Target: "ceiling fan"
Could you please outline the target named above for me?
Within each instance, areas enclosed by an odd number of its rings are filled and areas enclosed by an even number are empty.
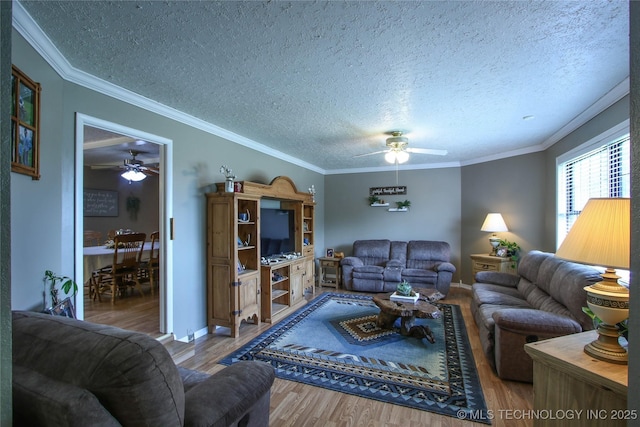
[[[123,161],[123,165],[118,165],[114,167],[114,165],[95,165],[90,167],[93,169],[116,168],[114,169],[123,170],[121,176],[129,181],[140,181],[144,179],[149,175],[159,175],[159,168],[151,166],[145,166],[143,161],[135,158],[135,157],[143,152],[133,150],[129,150],[130,158],[125,158]]]
[[[402,131],[393,131],[389,133],[393,136],[386,139],[386,143],[387,149],[370,153],[354,156],[355,157],[360,157],[378,154],[385,153],[385,160],[389,163],[403,163],[409,160],[409,153],[437,155],[442,156],[448,154],[447,150],[430,149],[420,148],[411,148],[407,147],[409,142],[408,138],[404,136]]]

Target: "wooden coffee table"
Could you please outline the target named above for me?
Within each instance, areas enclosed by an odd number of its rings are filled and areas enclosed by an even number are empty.
[[[420,294],[420,298],[415,303],[394,301],[389,300],[392,293],[374,295],[373,301],[380,309],[377,321],[378,328],[392,329],[397,318],[401,317],[400,335],[418,338],[425,338],[431,343],[435,343],[435,338],[429,326],[415,325],[415,318],[426,318],[435,319],[441,317],[441,311],[435,306],[430,303],[445,297],[436,290],[430,289],[414,288],[413,290]]]

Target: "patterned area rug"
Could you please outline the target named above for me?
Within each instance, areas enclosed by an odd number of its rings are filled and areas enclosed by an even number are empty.
[[[435,345],[426,340],[401,336],[397,330],[384,330],[376,326],[376,318],[379,310],[369,296],[325,293],[274,326],[243,347],[224,358],[220,363],[227,365],[243,360],[259,360],[272,364],[279,378],[300,382],[341,392],[454,417],[491,424],[485,416],[487,409],[460,309],[457,305],[434,303],[442,312],[440,319],[417,319],[416,324],[429,325],[436,339]]]

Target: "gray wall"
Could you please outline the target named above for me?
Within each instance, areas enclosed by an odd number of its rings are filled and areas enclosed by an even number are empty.
[[[461,239],[460,221],[461,217],[461,179],[460,168],[447,168],[443,169],[399,170],[397,185],[407,186],[407,195],[401,195],[384,197],[385,201],[390,203],[391,208],[396,207],[395,201],[410,200],[411,206],[408,212],[390,212],[385,207],[371,207],[367,199],[370,187],[387,187],[396,185],[396,171],[352,174],[326,175],[325,180],[325,196],[326,200],[325,223],[325,242],[327,247],[350,254],[354,240],[364,239],[415,240],[441,240],[450,243],[452,251],[452,261],[458,270],[460,265]],[[453,279],[458,281],[458,272]]]
[[[239,179],[267,183],[279,175],[289,176],[301,192],[314,184],[320,196],[324,191],[323,175],[233,143],[216,136],[62,80],[15,30],[13,36],[13,62],[34,80],[42,83],[41,142],[41,181],[33,181],[27,176],[11,174],[12,242],[12,309],[42,309],[43,271],[50,269],[60,274],[72,275],[74,270],[74,192],[74,175],[68,172],[74,169],[74,121],[77,112],[173,140],[173,212],[175,220],[174,264],[174,328],[173,332],[180,338],[186,336],[187,329],[198,331],[206,327],[205,242],[205,212],[204,193],[212,188],[211,184],[224,179],[219,170],[222,164],[228,165]],[[322,248],[324,227],[322,197],[318,197],[316,227],[318,245]]]
[[[139,182],[128,182],[120,176],[121,171],[113,170],[94,170],[84,167],[84,188],[117,191],[119,199],[118,208],[118,216],[114,217],[104,216],[84,216],[84,230],[93,230],[102,233],[102,240],[106,240],[108,230],[129,229],[139,232],[145,232],[149,241],[151,233],[160,229],[159,224],[159,180],[157,175],[151,175]],[[126,200],[131,195],[140,198],[140,208],[136,219],[132,217],[126,208]]]
[[[547,175],[543,153],[540,152],[462,167],[462,220],[460,225],[462,232],[462,255],[461,272],[463,283],[469,284],[473,283],[470,254],[490,254],[491,248],[488,239],[491,234],[480,230],[487,213],[498,212],[502,214],[509,231],[497,233],[498,237],[518,243],[524,252],[534,249],[551,250],[546,248],[542,239],[545,213],[544,194]]]

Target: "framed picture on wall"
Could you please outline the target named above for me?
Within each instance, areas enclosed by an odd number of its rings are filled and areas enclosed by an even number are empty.
[[[11,88],[11,171],[30,176],[35,180],[40,179],[39,164],[40,144],[39,135],[40,105],[40,95],[41,89],[40,84],[33,81],[16,67],[12,65]]]
[[[328,257],[333,258],[334,256],[334,249],[332,248],[328,248],[326,251],[326,257]]]

